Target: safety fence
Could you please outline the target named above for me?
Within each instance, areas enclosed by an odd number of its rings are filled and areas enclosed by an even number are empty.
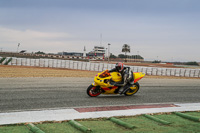
[[[115,67],[115,64],[111,64],[99,62],[87,62],[70,60],[52,59],[48,59],[40,58],[42,59],[24,58],[18,58],[12,57],[12,59],[8,57],[1,62],[0,63],[2,65],[6,64],[5,65],[24,66],[40,67],[55,68],[59,68],[76,69],[80,70],[97,71],[102,71],[107,69],[111,69]],[[130,66],[133,72],[143,72],[147,75],[169,76],[189,77],[200,77],[200,69],[179,68],[164,68],[154,67],[134,66]],[[1,60],[2,60],[1,56],[0,59]]]

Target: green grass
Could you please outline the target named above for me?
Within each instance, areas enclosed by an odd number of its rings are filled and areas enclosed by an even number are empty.
[[[9,125],[7,126],[0,126],[0,133],[33,133],[30,131],[29,130],[25,125],[10,125],[12,126]]]
[[[37,124],[36,126],[46,133],[82,133],[82,132],[78,130],[73,127],[68,123],[66,122],[62,122],[64,123],[51,123]]]
[[[172,123],[169,125],[163,125],[159,123],[149,119],[141,115],[141,116],[120,117],[116,118],[136,126],[136,128],[132,129],[128,129],[124,127],[118,125],[105,118],[103,119],[97,119],[81,120],[77,120],[79,123],[91,129],[92,129],[93,133],[118,133],[116,132],[125,133],[133,133],[131,132],[138,133],[189,133],[200,133],[200,122],[196,122],[185,119],[176,115],[172,113],[173,114],[158,114],[152,115],[155,117]],[[76,129],[67,122],[63,122],[61,123],[49,123],[35,124],[35,125],[46,133],[80,133],[82,132]],[[26,126],[20,125],[14,125],[8,126],[10,125],[6,126],[0,126],[0,133],[30,133],[30,132]],[[186,112],[186,114],[200,118],[200,112]]]

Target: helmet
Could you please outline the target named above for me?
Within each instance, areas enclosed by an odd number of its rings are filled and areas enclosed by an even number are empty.
[[[119,62],[120,63],[116,63],[115,67],[118,72],[121,72],[124,68],[123,63]]]

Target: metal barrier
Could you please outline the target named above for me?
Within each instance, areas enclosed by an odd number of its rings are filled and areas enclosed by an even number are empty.
[[[81,70],[98,71],[102,71],[107,69],[111,69],[115,67],[115,64],[100,63],[96,63],[79,61],[70,60],[54,59],[48,59],[40,58],[42,59],[24,58],[20,58],[12,57],[12,59],[8,64],[8,65],[23,66],[43,67],[52,68],[59,68],[76,69]],[[179,68],[166,68],[152,67],[134,66],[130,66],[133,72],[143,72],[147,75],[167,76],[189,77],[200,77],[200,69]],[[10,57],[8,57],[0,64],[4,65],[2,64],[7,61]],[[0,60],[2,59],[0,56]]]

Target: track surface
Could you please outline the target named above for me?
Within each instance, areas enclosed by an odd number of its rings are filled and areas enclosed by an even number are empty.
[[[93,82],[93,78],[73,78],[68,78],[0,78],[0,112],[24,111],[25,110],[37,110],[57,108],[87,107],[90,106],[99,106],[122,105],[133,105],[137,104],[160,103],[194,103],[192,102],[200,103],[200,79],[157,79],[145,78],[140,81],[141,88],[136,95],[132,96],[108,95],[101,95],[98,97],[92,98],[87,95],[86,92],[87,87]]]

